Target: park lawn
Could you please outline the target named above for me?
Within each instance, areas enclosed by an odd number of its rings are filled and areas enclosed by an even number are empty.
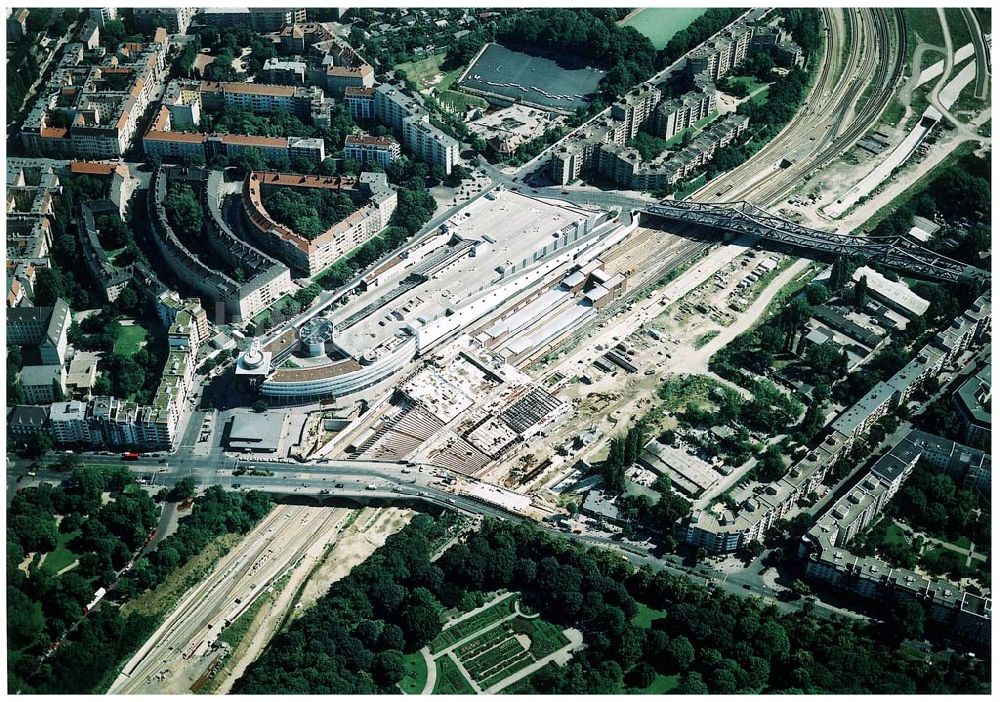
[[[652,608],[640,602],[638,611],[632,622],[634,626],[646,629],[650,628],[653,621],[663,618],[666,615],[664,611]]]
[[[944,46],[942,26],[936,9],[928,7],[919,8],[918,7],[903,9],[906,19],[908,34],[913,33],[917,35],[925,42],[939,46]]]
[[[730,83],[745,85],[748,94],[768,84],[752,76],[735,76],[728,79]]]
[[[708,124],[715,120],[719,115],[718,111],[714,111],[700,120],[696,121],[693,126],[677,133],[665,141],[666,148],[671,148],[681,143],[685,136],[689,134],[693,138]]]
[[[680,675],[670,675],[658,674],[653,682],[646,688],[636,688],[630,689],[630,692],[642,694],[664,694],[673,690],[679,686]]]
[[[754,104],[762,104],[766,102],[770,87],[769,83],[755,93],[750,97],[750,102]]]
[[[402,656],[406,672],[404,677],[399,684],[401,691],[407,694],[420,694],[423,690],[427,680],[428,674],[427,666],[423,656],[419,650]]]
[[[437,672],[436,682],[432,694],[436,695],[459,694],[476,694],[475,690],[466,679],[450,656],[445,655],[435,660]]]
[[[54,574],[63,568],[71,564],[80,557],[70,549],[67,544],[80,535],[81,531],[78,529],[68,533],[64,533],[60,532],[57,537],[57,544],[55,549],[47,555],[42,567]]]
[[[907,545],[909,542],[905,532],[897,525],[893,523],[886,529],[885,538],[881,541],[885,545]]]
[[[446,53],[436,53],[421,59],[396,65],[394,69],[404,71],[408,78],[416,83],[419,89],[423,89],[428,88],[435,76],[441,72],[440,68],[446,57]]]
[[[951,541],[956,547],[963,549],[969,549],[972,544],[971,540],[966,536],[962,535],[956,539]]]
[[[126,356],[133,356],[140,348],[142,343],[146,340],[148,333],[146,329],[136,324],[130,325],[121,325],[116,338],[114,348],[115,353]]]

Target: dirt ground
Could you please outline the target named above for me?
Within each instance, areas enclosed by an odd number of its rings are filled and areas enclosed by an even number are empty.
[[[329,589],[330,585],[348,575],[353,567],[364,561],[378,548],[383,545],[389,536],[401,530],[415,515],[414,510],[390,508],[364,508],[351,527],[341,534],[330,552],[306,583],[299,597],[300,612],[311,606]]]

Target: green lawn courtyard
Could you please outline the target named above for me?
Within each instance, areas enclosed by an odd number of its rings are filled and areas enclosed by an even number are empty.
[[[403,679],[399,684],[401,690],[407,694],[420,694],[423,690],[426,684],[428,676],[428,670],[423,656],[420,651],[417,651],[404,655],[403,660],[406,673]]]
[[[57,544],[55,549],[47,554],[41,567],[54,574],[75,562],[80,557],[68,548],[67,544],[81,534],[80,530],[78,529],[68,533],[59,532],[57,539]]]
[[[125,324],[127,320],[123,320],[115,340],[114,352],[126,356],[130,356],[136,353],[142,346],[146,340],[148,333],[146,329],[134,322],[131,324]]]

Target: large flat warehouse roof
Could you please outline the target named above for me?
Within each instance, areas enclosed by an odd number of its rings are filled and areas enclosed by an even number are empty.
[[[421,273],[429,278],[382,306],[375,307],[371,314],[342,331],[334,341],[345,351],[355,357],[386,342],[409,324],[416,327],[442,316],[447,309],[460,307],[501,280],[501,270],[515,266],[519,269],[531,267],[535,257],[548,247],[550,252],[558,241],[555,235],[565,228],[595,216],[596,211],[564,203],[556,204],[505,190],[497,193],[495,199],[480,198],[458,212],[447,224],[453,236],[451,243],[425,253],[424,257],[409,268],[410,274]],[[333,318],[336,324],[360,311],[398,286],[399,281],[387,286],[375,286],[336,311]],[[474,244],[464,245],[454,237]],[[450,246],[454,255],[447,255]]]

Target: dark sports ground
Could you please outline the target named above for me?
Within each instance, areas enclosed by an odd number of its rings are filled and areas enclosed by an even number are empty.
[[[489,44],[458,85],[493,93],[519,101],[570,111],[587,106],[590,100],[572,97],[566,100],[550,98],[530,87],[536,86],[553,95],[579,95],[588,96],[595,92],[605,72],[594,68],[565,68],[550,59],[511,50],[496,44]],[[524,92],[514,87],[497,87],[473,78],[477,74],[483,79],[496,83],[512,83],[523,86],[528,92]]]

